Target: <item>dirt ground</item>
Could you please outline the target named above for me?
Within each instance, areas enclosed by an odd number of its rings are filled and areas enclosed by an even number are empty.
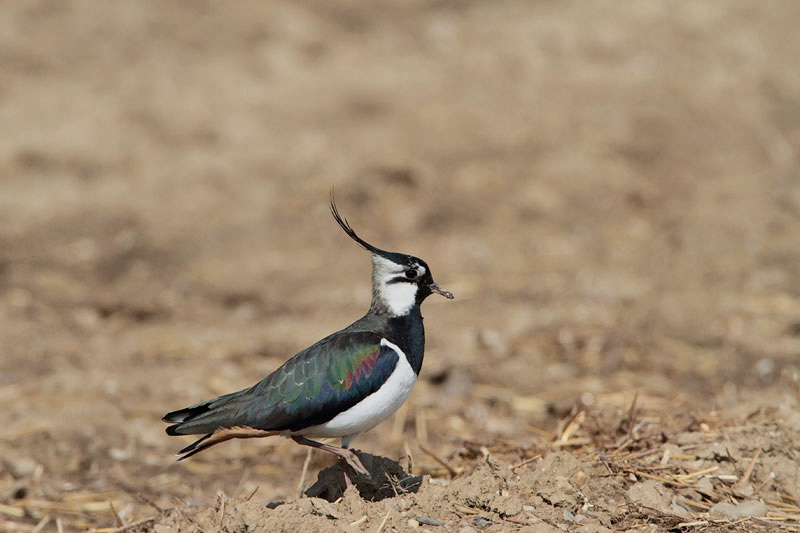
[[[800,530],[800,68],[800,2],[556,2],[545,0],[360,2],[353,0],[120,2],[39,0],[4,4],[0,44],[0,531],[225,531],[468,532],[747,531]],[[303,478],[306,449],[282,438],[230,442],[178,464],[172,455],[189,441],[164,435],[163,413],[251,385],[299,350],[360,316],[369,304],[369,258],[334,225],[326,203],[332,186],[343,214],[365,238],[381,247],[422,256],[455,300],[433,297],[424,303],[428,345],[421,379],[402,411],[353,443],[366,454],[375,483],[340,493],[328,454],[314,452]],[[318,497],[297,497],[313,484]]]

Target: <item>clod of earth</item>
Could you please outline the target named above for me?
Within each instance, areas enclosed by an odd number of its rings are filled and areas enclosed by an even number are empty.
[[[398,463],[390,459],[354,450],[369,474],[365,475],[355,474],[350,478],[363,499],[370,501],[378,501],[405,493],[414,493],[419,490],[422,480],[422,476],[414,476],[405,472]],[[337,464],[322,470],[319,474],[316,482],[303,493],[309,498],[321,498],[330,502],[336,501],[343,495],[345,488],[341,473],[341,469]]]

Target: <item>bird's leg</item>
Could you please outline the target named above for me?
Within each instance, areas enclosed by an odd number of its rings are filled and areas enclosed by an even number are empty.
[[[345,482],[345,490],[353,485],[352,481],[351,481],[347,471],[347,466],[346,462],[340,460],[339,462],[341,466],[344,480]],[[349,445],[351,438],[345,437],[342,440],[342,444],[341,449],[349,449]]]
[[[351,481],[347,471],[347,465],[344,461],[340,460],[339,463],[341,467],[346,489],[352,486],[353,485],[352,481]]]
[[[362,464],[356,454],[349,449],[325,444],[314,441],[301,436],[292,436],[291,438],[296,442],[300,444],[313,447],[333,454],[352,468],[356,472],[362,475],[369,477],[369,472]]]

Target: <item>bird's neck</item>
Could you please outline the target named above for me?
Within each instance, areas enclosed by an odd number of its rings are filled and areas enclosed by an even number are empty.
[[[419,303],[417,300],[418,286],[412,283],[394,283],[382,282],[373,285],[373,295],[371,309],[388,314],[391,317],[401,317],[413,312],[414,307],[419,307]]]
[[[418,375],[421,369],[424,355],[425,338],[423,320],[419,305],[415,305],[406,315],[390,317],[387,322],[387,328],[386,339],[397,345],[405,353],[409,363],[413,370]]]

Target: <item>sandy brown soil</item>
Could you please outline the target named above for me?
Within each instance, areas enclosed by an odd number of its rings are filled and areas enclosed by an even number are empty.
[[[5,531],[432,531],[762,531],[800,528],[800,266],[800,69],[800,2],[562,3],[509,0],[486,2],[312,0],[305,2],[104,2],[88,1],[22,1],[4,6],[0,36],[0,380],[0,530]],[[361,315],[369,302],[369,258],[342,234],[326,212],[330,187],[356,230],[381,247],[422,256],[456,301],[432,297],[424,306],[429,343],[421,379],[403,410],[354,444],[371,455],[386,498],[352,489],[337,500],[336,487],[323,480],[328,498],[297,498],[306,449],[280,438],[227,443],[179,464],[172,455],[188,441],[166,437],[160,418],[166,411],[253,384],[293,353]],[[333,460],[315,452],[301,488],[308,488]],[[402,493],[402,480],[423,475],[414,492]]]

